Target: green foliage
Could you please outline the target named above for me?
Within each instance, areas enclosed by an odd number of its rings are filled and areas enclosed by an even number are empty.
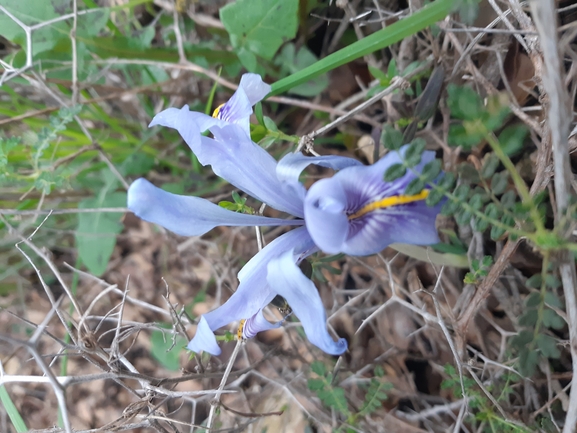
[[[176,371],[180,369],[179,355],[182,350],[187,344],[187,340],[179,334],[168,334],[159,330],[154,330],[151,334],[151,355],[165,368],[169,370]],[[166,329],[170,329],[170,326],[166,324],[161,324],[160,326]]]
[[[478,284],[481,279],[485,278],[488,274],[488,269],[492,266],[493,262],[493,258],[490,256],[484,256],[482,260],[473,259],[471,262],[471,272],[467,273],[464,279],[464,284]]]
[[[246,205],[247,197],[241,197],[235,190],[232,193],[233,202],[227,201],[222,201],[218,203],[219,206],[231,211],[236,212],[250,214],[255,214],[254,209]]]
[[[394,128],[390,125],[386,124],[383,129],[381,137],[381,142],[385,147],[390,150],[397,150],[401,148],[404,143],[403,140],[403,134],[399,131]]]
[[[392,165],[388,168],[387,169],[384,174],[384,181],[386,182],[390,182],[402,177],[406,174],[407,169],[405,165],[401,163],[397,163]]]
[[[449,389],[458,398],[463,398],[462,391],[464,388],[468,403],[469,413],[467,422],[471,423],[476,430],[480,423],[486,423],[487,427],[483,431],[494,433],[529,433],[532,431],[520,425],[503,418],[494,406],[483,390],[480,389],[477,383],[472,377],[464,376],[462,382],[455,367],[449,364],[444,367],[446,377],[441,384],[441,389]],[[497,396],[496,401],[505,400],[508,396],[514,392],[512,385],[520,379],[517,375],[510,373],[506,373],[485,387],[493,396]]]
[[[298,23],[298,0],[239,0],[220,9],[220,18],[230,36],[231,43],[243,65],[251,72],[258,72],[260,68],[258,67],[259,57],[267,60],[271,60],[284,41],[294,38],[296,34]]]
[[[518,351],[518,359],[519,371],[526,376],[533,375],[542,357],[554,359],[560,358],[561,353],[557,345],[557,340],[548,332],[546,328],[559,331],[565,327],[565,321],[554,310],[563,306],[560,298],[556,295],[555,290],[559,287],[560,283],[557,277],[546,268],[547,258],[545,259],[543,274],[537,274],[529,278],[526,282],[526,286],[533,289],[538,289],[538,291],[533,291],[525,298],[525,307],[523,313],[519,318],[518,324],[521,328],[520,333],[511,339],[511,347]]]
[[[297,72],[305,68],[314,64],[318,61],[317,57],[305,46],[300,47],[297,52],[294,43],[287,43],[282,49],[276,57],[274,63],[281,69],[281,76],[286,76]],[[287,92],[305,97],[317,96],[327,88],[329,83],[328,76],[325,75],[316,77],[309,81],[292,88]]]
[[[383,369],[378,366],[375,368],[374,377],[370,379],[369,384],[362,387],[366,389],[365,397],[362,404],[357,412],[353,412],[349,409],[349,405],[343,388],[333,386],[334,379],[333,375],[329,372],[321,361],[316,361],[311,364],[311,370],[317,377],[308,379],[307,383],[310,390],[315,392],[321,401],[326,407],[334,409],[338,413],[347,418],[343,425],[355,426],[362,418],[371,414],[379,409],[384,401],[388,399],[387,391],[392,389],[392,384],[383,379],[384,373]]]
[[[81,260],[91,273],[96,276],[100,276],[105,272],[116,243],[116,235],[122,231],[123,226],[120,222],[123,213],[113,213],[96,212],[92,213],[79,213],[78,218],[78,226],[75,234],[78,253]],[[126,193],[122,192],[117,192],[107,193],[107,189],[103,189],[97,197],[84,199],[79,204],[79,209],[96,209],[110,207],[115,207],[124,208],[126,204]]]
[[[399,41],[408,36],[412,35],[444,18],[453,8],[456,0],[436,0],[415,13],[376,32],[320,60],[314,64],[272,84],[272,94],[276,95],[312,79],[349,62],[387,47]]]
[[[350,412],[343,388],[335,387],[332,384],[333,378],[332,374],[328,373],[323,363],[319,361],[316,361],[311,364],[311,370],[319,377],[308,379],[307,383],[310,390],[315,392],[324,405],[335,410],[339,413],[347,417],[351,416],[351,412]]]

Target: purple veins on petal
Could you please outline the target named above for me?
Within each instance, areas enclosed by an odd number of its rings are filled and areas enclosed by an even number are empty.
[[[303,220],[289,220],[237,213],[225,209],[204,199],[191,196],[183,196],[170,193],[156,187],[146,180],[142,178],[132,183],[128,191],[128,208],[143,220],[157,224],[177,234],[184,236],[199,236],[218,226],[269,226],[292,225],[303,225]]]
[[[295,263],[295,253],[292,249],[277,258],[269,262],[267,280],[273,291],[286,299],[294,313],[299,319],[310,342],[329,354],[339,355],[347,351],[347,341],[342,337],[335,342],[327,331],[325,310],[317,290],[313,282],[306,277]]]
[[[397,152],[391,152],[372,166],[353,167],[345,168],[330,178],[317,181],[308,191],[305,200],[305,220],[309,232],[321,250],[331,254],[340,252],[352,255],[367,255],[377,253],[392,243],[399,243],[425,245],[433,244],[439,241],[434,222],[442,204],[429,208],[425,202],[428,190],[411,197],[403,195],[406,186],[416,177],[413,171],[420,172],[425,164],[434,158],[434,152],[425,152],[421,163],[400,178],[392,182],[383,182],[383,175],[387,168],[394,164],[403,161]],[[405,147],[400,150],[401,154],[406,151]]]
[[[269,322],[264,316],[262,310],[259,310],[255,315],[245,321],[243,327],[242,334],[243,332],[243,338],[248,339],[254,338],[259,332],[261,332],[280,327],[283,321],[278,321],[273,323]]]

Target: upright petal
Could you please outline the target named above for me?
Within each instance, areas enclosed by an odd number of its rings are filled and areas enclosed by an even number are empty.
[[[238,275],[240,283],[236,292],[221,306],[203,316],[212,332],[232,322],[253,317],[267,305],[273,299],[276,294],[270,290],[267,280],[267,266],[269,262],[289,250],[293,250],[302,257],[309,255],[318,250],[304,227],[300,227],[282,235],[269,244],[253,257],[243,268]],[[201,343],[196,343],[196,334],[191,343],[198,349]],[[204,341],[205,336],[201,334],[200,338]],[[205,349],[200,347],[201,351]]]
[[[303,225],[303,220],[289,220],[237,213],[225,209],[204,199],[191,196],[183,196],[170,193],[156,187],[145,179],[141,178],[132,183],[128,191],[128,208],[143,220],[158,224],[175,233],[184,236],[199,236],[218,226],[268,226],[291,225]]]
[[[212,126],[223,127],[228,124],[236,124],[246,135],[250,137],[250,117],[253,112],[252,106],[261,100],[269,93],[271,88],[268,84],[264,83],[259,75],[250,73],[242,76],[238,89],[226,103],[217,108],[212,116],[207,115],[199,112],[190,112],[188,105],[179,110],[175,108],[170,108],[156,115],[149,126],[161,125],[178,129],[185,140],[192,148],[194,139],[189,133],[185,138],[183,123],[188,126],[193,126],[201,132],[212,130]],[[179,123],[178,127],[174,124],[176,116],[181,116],[182,120]]]
[[[326,317],[325,310],[317,290],[313,283],[301,271],[295,263],[294,251],[292,250],[269,262],[267,280],[272,290],[286,299],[295,314],[300,320],[309,341],[327,353],[338,356],[347,350],[347,341],[342,338],[335,342],[328,332],[326,326]]]
[[[167,126],[176,128],[195,154],[202,165],[211,165],[214,172],[233,185],[272,207],[299,217],[303,217],[303,208],[302,197],[292,194],[281,194],[282,186],[276,175],[277,162],[269,153],[251,141],[250,137],[240,128],[235,124],[213,125],[211,129],[215,139],[200,135],[198,128],[189,121],[190,114],[199,114],[189,112],[187,106],[180,110],[171,111],[165,115],[161,112],[157,117]]]
[[[239,89],[243,91],[246,95],[248,99],[251,106],[254,106],[256,103],[261,101],[271,90],[271,86],[268,84],[263,82],[261,76],[257,74],[251,73],[247,73],[242,76],[239,86]]]

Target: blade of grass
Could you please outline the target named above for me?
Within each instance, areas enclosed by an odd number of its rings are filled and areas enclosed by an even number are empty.
[[[15,428],[18,433],[24,433],[28,432],[28,428],[9,395],[4,385],[0,386],[0,399],[11,421]]]
[[[272,84],[272,91],[268,96],[277,95],[297,86],[333,69],[361,57],[389,46],[413,34],[442,19],[452,11],[457,0],[438,0],[424,7],[417,12],[342,49],[291,75]]]

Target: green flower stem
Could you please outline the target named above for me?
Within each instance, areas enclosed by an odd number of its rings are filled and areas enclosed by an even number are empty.
[[[546,231],[544,224],[527,186],[510,159],[504,152],[495,136],[487,131],[485,134],[485,138],[497,156],[510,174],[516,188],[523,202],[530,207],[530,213],[536,228],[536,234],[541,234]],[[479,120],[480,127],[485,128]]]
[[[272,90],[269,96],[280,94],[342,65],[386,47],[418,32],[444,18],[452,11],[456,0],[436,0],[413,14],[342,49],[287,77],[278,81],[272,85]]]
[[[543,257],[541,277],[542,277],[541,286],[540,288],[541,300],[538,307],[537,312],[538,317],[536,322],[532,340],[529,345],[529,351],[534,350],[535,342],[539,334],[543,320],[543,315],[545,307],[544,299],[547,289],[546,279],[550,257],[550,251],[543,251]]]
[[[273,137],[277,140],[282,140],[297,144],[299,143],[299,137],[291,135],[286,134],[280,131],[275,131],[268,129],[267,132],[267,136],[269,137]]]

